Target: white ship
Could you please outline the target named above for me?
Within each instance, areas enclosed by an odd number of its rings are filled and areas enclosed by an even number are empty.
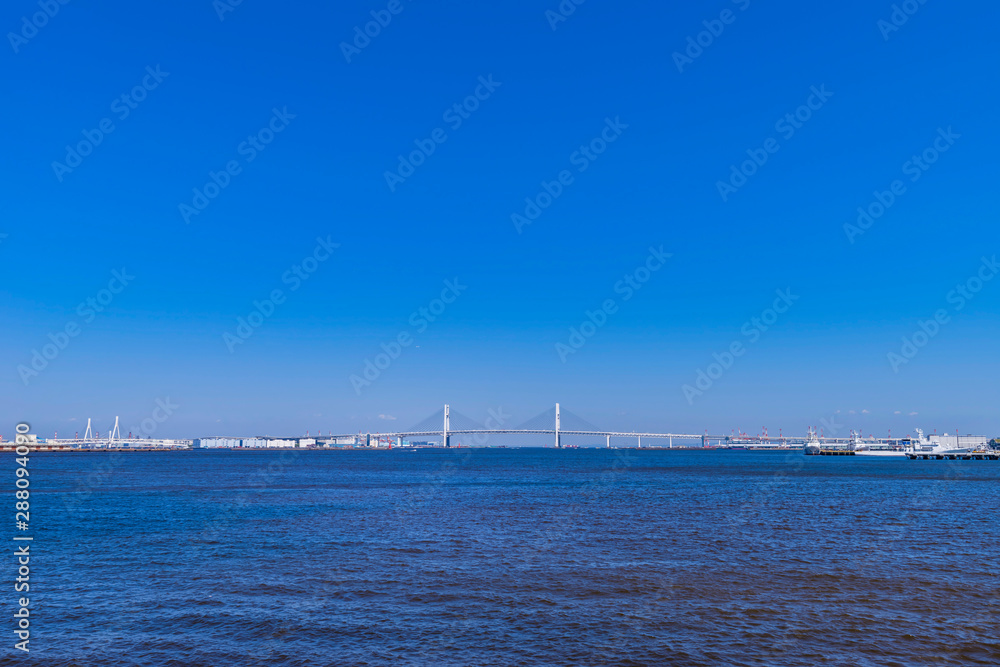
[[[862,441],[859,435],[853,433],[850,445],[856,455],[875,456],[895,456],[904,457],[912,454],[945,455],[943,456],[970,454],[974,452],[981,452],[987,449],[988,440],[985,436],[933,434],[927,437],[921,429],[915,429],[916,437],[888,443],[869,443]]]
[[[910,452],[912,452],[912,444],[907,441],[883,442],[876,442],[872,443],[863,441],[859,433],[852,432],[849,447],[855,455],[862,456],[886,456],[905,457]]]
[[[830,445],[827,452],[822,451],[822,444],[814,430],[810,429],[802,452],[807,455],[818,455],[822,453],[831,453],[850,454],[860,456],[897,457],[930,456],[959,456],[987,452],[990,440],[984,436],[935,434],[928,436],[920,429],[915,429],[916,437],[893,440],[864,440],[859,432],[851,431],[851,437],[846,445]]]
[[[821,443],[815,431],[810,427],[808,437],[804,446],[803,453],[806,455],[819,455],[821,451]]]
[[[933,434],[926,437],[921,429],[916,429],[917,438],[911,442],[912,453],[919,454],[948,455],[959,455],[985,451],[988,447],[988,437],[968,435],[964,436],[941,434],[943,435]]]

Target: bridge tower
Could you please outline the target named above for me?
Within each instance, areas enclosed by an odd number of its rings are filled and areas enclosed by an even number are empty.
[[[555,411],[555,448],[561,448],[560,431],[560,404],[556,402]]]
[[[85,440],[89,440],[93,438],[92,430],[91,425],[91,418],[88,418],[88,420],[84,438]]]
[[[115,423],[111,433],[109,437],[109,445],[114,444],[115,442],[120,440],[119,422],[119,418],[120,417],[116,416]]]
[[[449,434],[450,426],[450,406],[446,404],[444,407],[443,426],[443,447],[450,447],[450,438]]]

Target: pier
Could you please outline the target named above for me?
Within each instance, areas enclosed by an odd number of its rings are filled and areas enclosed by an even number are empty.
[[[906,453],[907,458],[911,460],[962,460],[966,461],[971,460],[1000,460],[1000,452],[974,452],[962,454],[944,454],[922,453]]]

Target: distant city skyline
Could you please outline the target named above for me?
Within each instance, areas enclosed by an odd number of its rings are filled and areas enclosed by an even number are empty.
[[[101,432],[120,415],[122,431],[141,425],[165,401],[177,407],[155,425],[157,437],[348,432],[410,427],[447,403],[474,420],[499,407],[521,422],[559,403],[604,429],[796,433],[828,423],[879,435],[928,431],[999,435],[1000,213],[995,196],[997,134],[993,3],[922,4],[912,13],[856,0],[822,7],[740,0],[704,6],[538,3],[518,0],[500,5],[368,4],[281,8],[243,3],[62,5],[37,26],[38,2],[21,2],[6,11],[8,89],[12,91],[0,236],[3,425],[5,441],[24,420],[42,437],[82,430],[89,416]]]
[[[970,434],[958,427],[950,429],[923,428],[918,412],[894,412],[893,417],[903,423],[908,420],[916,424],[911,428],[878,430],[872,426],[872,420],[880,418],[867,410],[836,410],[828,416],[821,418],[800,429],[765,424],[757,427],[734,426],[727,429],[677,429],[667,424],[633,428],[627,422],[627,415],[618,415],[611,425],[591,424],[587,427],[563,427],[563,431],[586,430],[590,428],[619,432],[707,434],[711,436],[762,436],[775,440],[781,437],[801,437],[811,430],[830,438],[845,438],[853,432],[878,438],[912,436],[919,429],[928,433],[955,433]],[[386,434],[428,430],[428,416],[416,423],[400,424],[394,415],[384,413],[374,417],[353,417],[360,424],[355,428],[308,428],[299,432],[248,431],[236,429],[181,433],[171,430],[168,423],[173,414],[169,409],[165,415],[158,407],[152,414],[141,419],[128,421],[120,415],[119,438],[137,437],[195,439],[200,438],[301,438],[359,434]],[[32,426],[32,432],[41,438],[84,438],[89,420],[92,437],[106,440],[114,429],[114,417],[105,426],[101,420],[70,418],[66,429],[45,433]],[[481,420],[460,415],[480,426],[484,422],[491,428],[498,427],[495,417],[499,414],[506,420],[501,426],[515,429],[525,421],[536,421],[552,409],[531,415],[524,419],[506,411],[502,405],[488,410]],[[546,446],[548,437],[515,434],[499,436],[503,443],[512,446]],[[566,436],[572,445],[589,437],[571,434]],[[157,403],[176,408],[169,400]],[[12,440],[13,436],[4,435],[4,440]],[[978,435],[994,436],[985,432]]]

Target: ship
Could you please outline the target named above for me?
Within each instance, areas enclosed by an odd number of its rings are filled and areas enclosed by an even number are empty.
[[[860,434],[852,431],[849,445],[849,449],[853,451],[855,455],[862,456],[886,456],[905,457],[908,453],[912,452],[912,443],[907,439],[897,441],[881,442],[867,442],[863,441]]]
[[[989,439],[984,436],[968,435],[964,436],[943,434],[933,434],[926,437],[921,429],[916,429],[917,438],[911,442],[911,452],[917,454],[952,455],[960,455],[987,451]]]
[[[727,441],[728,449],[735,450],[747,450],[753,445],[758,444],[759,440],[751,437],[747,434],[739,430],[738,433],[728,438]]]
[[[935,434],[928,436],[920,429],[914,429],[917,437],[885,442],[863,442],[859,434],[852,433],[850,447],[855,455],[872,456],[888,456],[905,457],[913,454],[942,456],[965,455],[987,450],[988,439],[984,436]]]
[[[808,437],[804,446],[803,453],[806,455],[819,455],[821,452],[821,443],[814,429],[810,428],[809,431]]]

